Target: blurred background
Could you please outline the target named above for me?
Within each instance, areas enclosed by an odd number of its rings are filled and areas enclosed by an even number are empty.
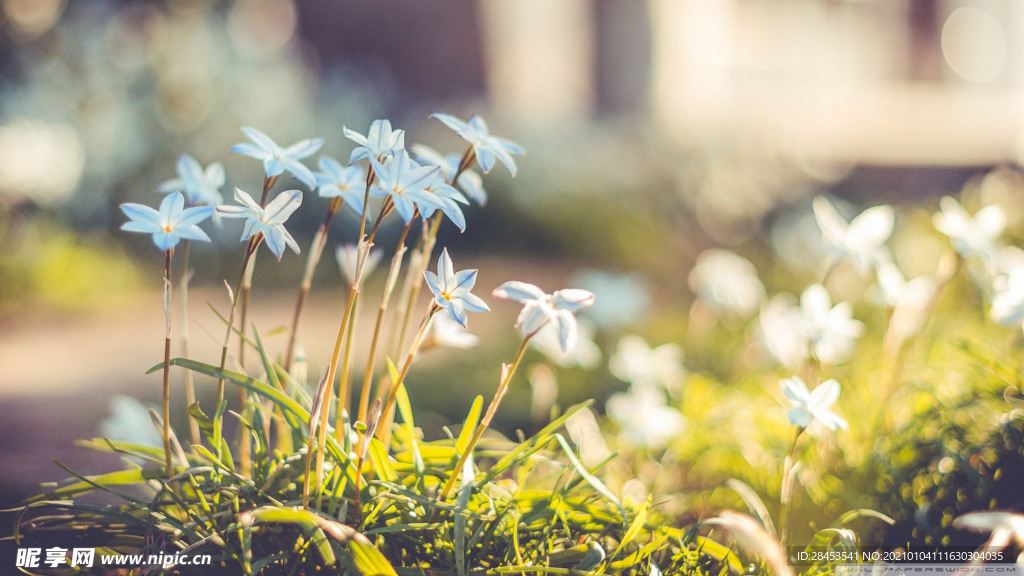
[[[40,481],[63,477],[52,457],[85,474],[111,466],[111,460],[72,446],[75,439],[97,436],[115,393],[156,403],[160,379],[143,373],[161,358],[160,260],[145,237],[120,233],[122,202],[159,203],[155,187],[172,176],[179,153],[227,167],[226,198],[235,185],[253,193],[263,180],[258,163],[226,152],[253,125],[284,145],[309,137],[325,138],[323,153],[345,161],[353,145],[342,134],[343,125],[363,133],[374,118],[387,118],[407,132],[407,143],[422,142],[448,153],[461,153],[462,143],[429,114],[484,115],[494,133],[525,145],[515,180],[500,166],[485,179],[490,199],[486,208],[467,208],[468,231],[441,234],[459,267],[481,268],[480,295],[508,279],[521,279],[552,290],[573,284],[595,290],[600,302],[587,321],[606,350],[628,326],[657,342],[687,342],[686,316],[694,299],[686,278],[698,254],[713,246],[736,250],[756,262],[769,288],[798,291],[812,275],[795,274],[818,248],[804,235],[811,197],[826,191],[857,206],[935,201],[999,167],[987,190],[1012,201],[1022,189],[1016,167],[1024,152],[1024,5],[1010,0],[654,0],[627,3],[608,0],[299,1],[276,0],[197,1],[0,0],[0,405],[0,508],[28,495]],[[446,395],[409,385],[425,416],[417,422],[433,430],[461,419],[474,394],[491,393],[498,363],[515,349],[514,308],[497,303],[494,313],[470,322],[484,340],[468,366],[420,378],[448,386]],[[192,338],[200,356],[218,348],[220,326],[206,305],[227,306],[220,280],[237,275],[239,228],[228,223],[211,245],[193,249]],[[288,253],[280,264],[264,257],[256,270],[255,319],[267,332],[286,324],[304,259]],[[343,290],[330,255],[322,261],[302,336],[315,373],[332,346]],[[623,385],[594,361],[559,370],[562,404],[589,397],[604,398]],[[504,430],[531,429],[538,397],[521,382],[501,410]],[[306,249],[327,203],[311,194],[288,227]],[[724,375],[729,369],[721,356],[687,352],[688,369]],[[353,217],[349,214],[332,228],[331,245],[354,240]],[[928,272],[939,247],[914,245]],[[780,271],[759,264],[775,252],[792,267]],[[379,244],[393,249],[394,229]],[[468,362],[454,352],[444,362]]]

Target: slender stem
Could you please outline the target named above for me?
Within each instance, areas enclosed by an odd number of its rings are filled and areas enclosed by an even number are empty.
[[[434,316],[441,308],[432,302],[411,345],[398,377],[390,383],[382,414],[383,422],[386,424],[379,429],[382,434],[386,434],[388,415],[393,408],[395,402],[398,389],[401,384],[405,379],[418,352],[426,334],[429,330]],[[385,442],[385,449],[387,446],[387,442]]]
[[[525,353],[529,340],[537,333],[536,331],[524,337],[511,364],[503,367],[503,373],[497,390],[484,416],[478,424],[471,438],[454,467],[438,499],[443,502],[447,499],[462,469],[476,445],[493,419],[502,400],[507,392],[510,383]]]
[[[179,330],[179,338],[182,357],[189,358],[188,309],[188,303],[189,289],[192,272],[189,268],[190,250],[190,241],[186,239],[183,243],[182,256],[182,272],[179,284],[179,298],[181,313],[181,326]],[[185,385],[186,407],[190,408],[196,401],[193,374],[191,370],[185,370]],[[200,444],[201,438],[198,423],[192,418],[188,416],[191,444]]]
[[[220,372],[225,369],[230,340],[233,329],[235,316],[238,305],[241,285],[244,279],[245,273],[248,267],[249,261],[255,252],[262,238],[261,234],[256,242],[252,240],[248,243],[246,251],[242,262],[240,274],[235,288],[232,292],[232,303],[228,319],[219,366]],[[224,378],[218,378],[218,407],[225,399]]]
[[[790,453],[786,458],[784,465],[782,484],[780,492],[780,542],[784,548],[788,535],[788,526],[792,489],[794,480],[793,475],[796,459],[796,452],[800,436],[805,429],[804,427],[799,427],[796,431]]]
[[[405,242],[411,228],[412,220],[403,229],[394,252],[378,312],[370,347],[366,369],[364,373],[358,416],[359,421],[365,419],[369,405],[369,398],[372,385],[377,350],[384,320],[392,293],[400,271],[403,258],[406,249]]]
[[[336,412],[335,438],[341,444],[343,437],[343,427],[344,415],[349,411],[350,379],[350,370],[352,354],[355,348],[356,328],[357,323],[355,319],[359,317],[360,303],[359,295],[357,293],[352,312],[353,318],[349,323],[345,342],[344,357],[342,363],[342,371],[339,378],[338,395],[338,404]]]
[[[171,270],[173,248],[165,251],[164,298],[165,320],[165,338],[164,353],[162,399],[163,440],[165,455],[165,469],[167,477],[172,478],[174,469],[171,458],[170,426],[169,419],[169,399],[170,393],[169,386],[171,339],[171,305],[172,291]]]
[[[404,347],[404,342],[409,328],[411,324],[412,310],[421,290],[424,273],[429,265],[443,216],[439,211],[433,218],[429,231],[426,230],[426,221],[424,221],[424,235],[421,239],[417,253],[411,260],[406,281],[412,285],[405,302],[404,309],[404,316],[396,345],[394,349],[396,354]],[[465,149],[456,172],[447,184],[455,187],[459,178],[463,172],[471,168],[476,162],[476,157],[474,149],[471,145]],[[412,267],[412,261],[416,261],[418,266]]]
[[[327,242],[327,232],[331,222],[341,205],[342,199],[339,197],[332,200],[325,219],[318,229],[312,241],[303,277],[292,320],[283,366],[286,371],[290,371],[293,360],[298,328],[307,297],[311,287],[316,268],[321,258]]]
[[[249,268],[243,272],[243,276],[244,280],[241,285],[241,302],[240,331],[244,335],[246,329],[248,313],[249,298],[252,286],[252,276],[254,272],[255,264],[255,259],[254,257],[249,260]],[[268,199],[269,193],[279,177],[277,176],[265,176],[262,191],[260,203],[261,208],[265,207]],[[244,337],[240,339],[238,358],[238,362],[243,371],[245,366],[245,340]],[[240,397],[243,403],[243,409],[245,394],[244,389],[240,389]]]

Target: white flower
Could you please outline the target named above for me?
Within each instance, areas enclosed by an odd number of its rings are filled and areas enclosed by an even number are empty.
[[[837,261],[848,258],[860,274],[865,273],[870,266],[875,266],[889,259],[889,254],[884,244],[893,231],[894,219],[894,212],[891,206],[885,205],[869,208],[848,223],[838,213],[825,196],[817,196],[813,202],[814,215],[828,246],[830,257]]]
[[[792,295],[787,294],[775,295],[762,309],[759,318],[759,324],[762,341],[768,352],[781,364],[791,369],[798,369],[805,361],[809,353],[809,344],[805,334],[805,320],[801,308],[794,306]]]
[[[780,387],[783,393],[792,405],[787,415],[790,423],[801,428],[806,428],[816,421],[833,431],[839,428],[848,429],[848,423],[829,408],[838,400],[840,392],[840,385],[836,380],[831,379],[817,386],[814,390],[809,392],[805,383],[797,376],[780,381]]]
[[[111,398],[109,405],[110,415],[99,423],[100,435],[111,440],[134,443],[145,446],[162,447],[162,438],[155,428],[149,413],[149,407],[136,399],[125,395],[116,395]]]
[[[614,394],[607,400],[606,409],[609,418],[619,426],[621,439],[627,444],[658,450],[680,435],[685,426],[686,418],[676,409],[667,405],[665,392],[648,386],[632,386],[629,391]]]
[[[971,512],[958,517],[953,522],[954,528],[970,530],[978,532],[987,532],[991,534],[989,540],[982,545],[979,550],[990,551],[1006,549],[1013,541],[1019,549],[1024,548],[1024,515],[1018,513],[997,511],[987,511],[983,512]],[[1024,566],[1024,552],[1020,552],[1016,560],[1017,566]]]
[[[595,342],[596,328],[593,323],[584,318],[578,319],[576,343],[568,350],[563,352],[556,325],[549,323],[544,325],[530,342],[532,346],[557,365],[564,367],[578,367],[588,370],[595,369],[601,360],[601,350]]]
[[[459,349],[468,349],[476,346],[479,341],[478,337],[470,332],[464,327],[448,315],[439,315],[435,319],[431,326],[431,334],[430,343],[434,345]]]
[[[812,353],[821,363],[832,364],[844,360],[850,355],[855,341],[865,330],[862,323],[852,318],[852,309],[849,303],[843,302],[833,307],[827,290],[819,283],[807,288],[803,293],[800,300],[804,332]]]
[[[940,199],[940,211],[933,216],[933,224],[938,231],[948,236],[954,249],[963,257],[977,256],[990,261],[998,248],[998,239],[1002,234],[1006,225],[1006,214],[998,205],[985,206],[972,217],[963,208],[957,200],[947,196]]]
[[[664,389],[677,393],[685,377],[685,371],[682,365],[683,353],[679,346],[669,343],[653,349],[638,335],[626,335],[619,340],[616,351],[610,359],[609,370],[619,379],[637,386],[646,386]]]
[[[1003,326],[1024,326],[1024,268],[1017,268],[1005,275],[996,278],[994,285],[995,290],[989,315],[992,320]]]
[[[360,145],[351,152],[349,165],[365,158],[373,158],[381,162],[400,150],[404,150],[404,130],[393,130],[390,121],[386,119],[379,119],[372,122],[366,137],[350,129],[343,127],[345,137]]]
[[[485,312],[490,310],[488,306],[482,299],[471,293],[476,281],[477,269],[469,269],[455,272],[451,258],[445,248],[439,258],[437,265],[437,273],[426,271],[424,274],[428,287],[434,295],[435,304],[440,308],[447,310],[451,318],[465,328],[468,321],[466,311],[475,312]]]
[[[522,303],[524,307],[517,319],[516,326],[526,338],[532,337],[549,321],[555,325],[559,341],[563,352],[572,348],[577,338],[577,322],[573,313],[590,305],[594,302],[594,295],[589,291],[578,289],[563,289],[549,295],[535,285],[517,281],[511,281],[503,284],[493,291],[493,296]]]
[[[896,332],[903,337],[907,337],[917,333],[923,324],[926,311],[935,291],[934,281],[930,277],[922,276],[909,281],[905,280],[902,274],[896,265],[892,263],[883,263],[877,271],[881,302],[893,310],[891,325]]]
[[[689,276],[689,285],[701,301],[718,313],[732,313],[744,318],[748,317],[757,310],[765,296],[765,290],[757,275],[757,271],[749,261],[731,252],[723,250],[707,250],[701,254]]]
[[[242,206],[221,206],[216,209],[228,217],[240,217],[246,220],[241,238],[243,242],[259,234],[263,235],[269,249],[280,260],[287,244],[296,254],[300,253],[300,248],[289,232],[285,229],[284,224],[293,212],[302,204],[302,191],[292,189],[282,192],[263,209],[247,193],[236,187],[234,197]]]
[[[358,248],[354,243],[336,247],[335,255],[342,277],[349,286],[354,282],[358,260]],[[364,279],[370,276],[377,267],[381,261],[383,256],[383,250],[379,249],[371,249],[367,255],[362,275]]]

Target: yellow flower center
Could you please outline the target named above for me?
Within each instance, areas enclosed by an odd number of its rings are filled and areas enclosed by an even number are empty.
[[[450,293],[446,291],[442,291],[441,294],[441,295],[446,301],[450,301],[451,299]]]
[[[173,227],[169,225],[164,225],[163,228],[164,232],[170,233],[173,229]]]

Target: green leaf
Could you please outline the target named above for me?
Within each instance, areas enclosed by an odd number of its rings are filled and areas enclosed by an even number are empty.
[[[479,422],[483,406],[483,397],[479,394],[474,400],[456,442],[456,452],[461,456],[468,446],[474,432]],[[453,472],[458,474],[458,471]]]
[[[638,536],[646,523],[651,505],[651,497],[649,496],[637,514],[630,526],[609,558],[612,559],[619,555],[624,550],[625,546]]]

